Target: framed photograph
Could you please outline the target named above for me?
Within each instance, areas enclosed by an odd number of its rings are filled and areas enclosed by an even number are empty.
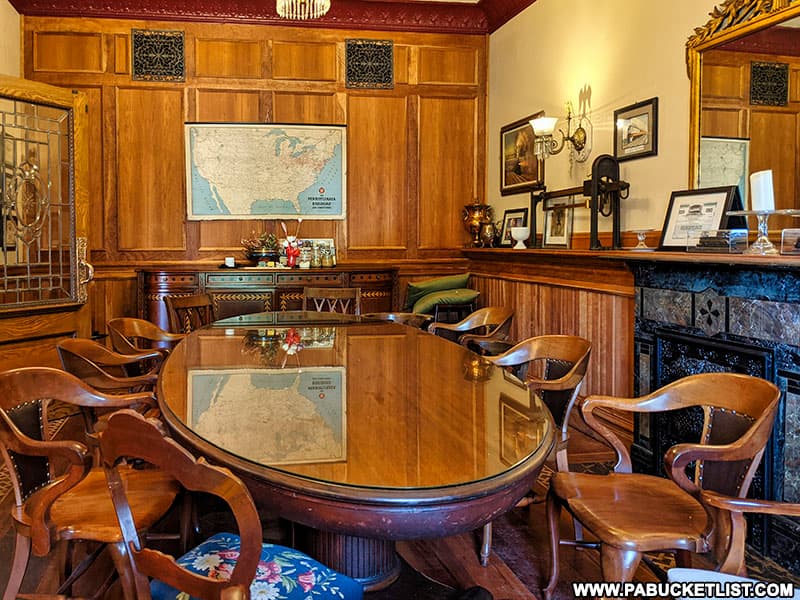
[[[558,198],[543,201],[544,222],[543,247],[559,248],[569,248],[571,244],[573,209],[567,207],[573,203],[570,198]]]
[[[511,247],[515,242],[511,236],[511,227],[523,227],[527,226],[528,207],[524,208],[512,209],[505,210],[502,223],[499,247]]]
[[[657,155],[658,131],[658,98],[655,97],[614,111],[614,156],[620,161]]]
[[[726,212],[733,210],[741,210],[741,202],[736,185],[672,192],[665,218],[659,245],[659,249],[672,250],[684,250],[698,244],[701,232],[725,229],[730,226]]]
[[[501,195],[508,195],[528,191],[542,187],[544,180],[544,161],[536,157],[534,150],[534,135],[530,120],[544,115],[543,111],[534,114],[509,124],[501,128],[500,135],[501,162],[500,167],[500,189]]]
[[[344,219],[346,215],[347,164],[346,127],[338,125],[302,125],[259,123],[185,123],[187,219],[192,220],[273,219]]]
[[[782,230],[781,237],[780,253],[787,255],[800,255],[800,229],[796,228],[788,228]]]

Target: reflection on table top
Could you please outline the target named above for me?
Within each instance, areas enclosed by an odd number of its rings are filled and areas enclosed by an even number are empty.
[[[159,395],[165,417],[172,427],[207,444],[208,455],[219,451],[255,469],[264,467],[319,483],[359,487],[402,490],[454,486],[499,477],[525,463],[529,455],[545,453],[552,442],[552,425],[547,411],[515,378],[456,344],[414,328],[387,322],[375,322],[323,313],[282,312],[232,318],[191,334],[171,353],[161,372]]]

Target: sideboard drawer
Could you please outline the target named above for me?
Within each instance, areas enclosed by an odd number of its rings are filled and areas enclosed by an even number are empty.
[[[320,285],[323,286],[332,286],[341,285],[345,282],[341,273],[308,273],[304,274],[298,273],[291,274],[277,274],[277,282],[278,286],[296,287]]]
[[[275,274],[271,273],[210,273],[206,275],[206,288],[224,287],[226,288],[248,286],[270,286],[274,285]]]

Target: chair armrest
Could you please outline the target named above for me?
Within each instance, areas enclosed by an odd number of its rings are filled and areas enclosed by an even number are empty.
[[[701,491],[701,500],[706,504],[733,512],[786,515],[791,516],[800,516],[800,504],[768,500],[748,498],[736,498],[721,494],[708,490]]]

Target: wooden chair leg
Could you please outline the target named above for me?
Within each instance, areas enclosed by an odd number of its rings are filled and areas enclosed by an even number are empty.
[[[133,572],[127,550],[124,546],[124,542],[120,542],[116,544],[109,544],[108,547],[115,569],[119,577],[120,587],[124,600],[136,600],[136,592],[135,575]]]
[[[29,537],[16,534],[14,552],[9,579],[3,596],[3,600],[15,600],[21,586],[27,566],[30,555],[31,541]]]
[[[552,492],[548,492],[546,503],[546,518],[549,537],[551,566],[550,577],[544,592],[545,599],[549,600],[554,597],[556,586],[558,582],[559,572],[559,552],[560,540],[559,523],[561,511],[561,505],[559,500]]]
[[[631,550],[623,550],[606,544],[602,544],[600,549],[601,569],[603,581],[612,582],[627,582],[632,581],[641,560],[641,553]]]
[[[482,542],[480,550],[480,563],[485,568],[488,564],[489,556],[491,552],[492,538],[492,523],[490,522],[484,525],[482,535]]]

